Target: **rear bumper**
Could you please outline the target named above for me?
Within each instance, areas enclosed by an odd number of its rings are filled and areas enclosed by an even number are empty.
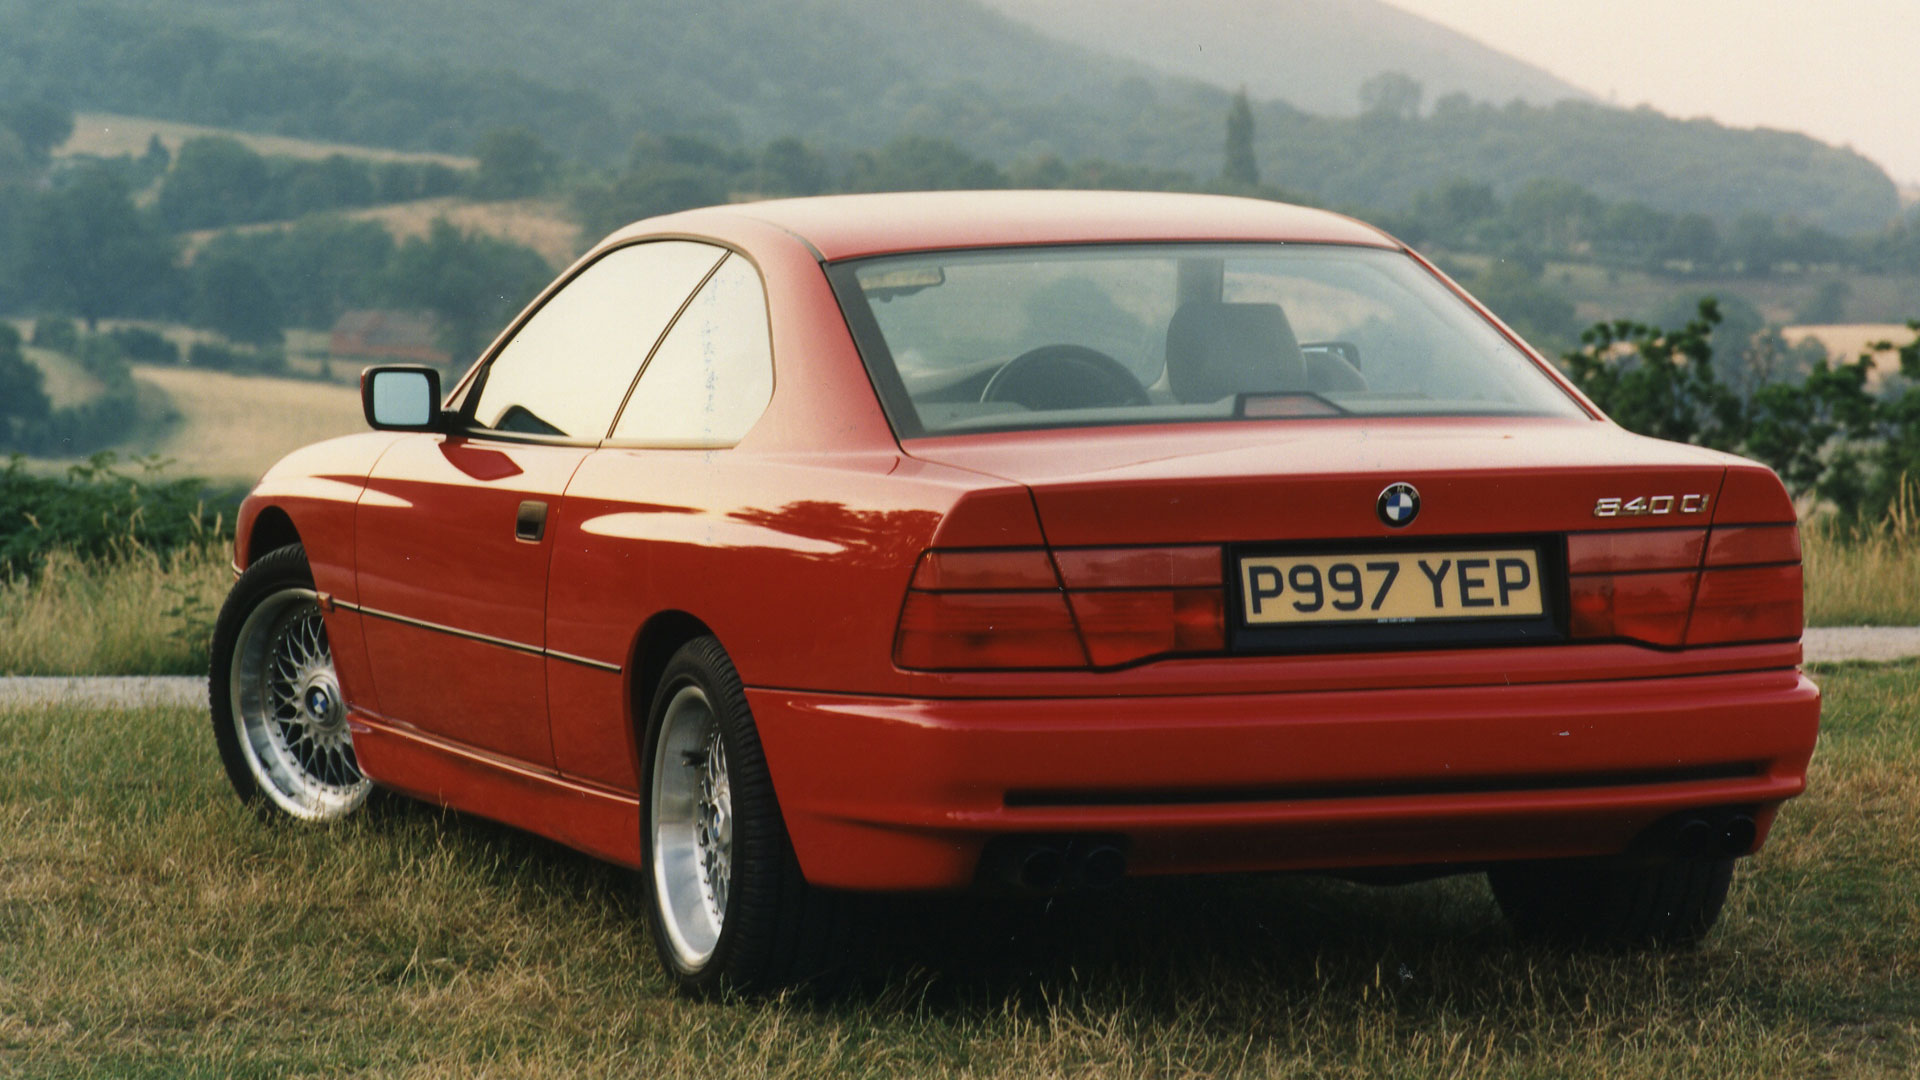
[[[1619,853],[1657,820],[1693,808],[1740,806],[1754,811],[1762,840],[1777,805],[1802,791],[1818,727],[1819,691],[1795,670],[1619,681],[1430,689],[1106,698],[915,700],[752,689],[749,695],[782,809],[804,873],[814,884],[876,890],[957,888],[972,883],[986,841],[1005,835],[1095,833],[1125,838],[1131,873],[1168,873],[1409,866]]]

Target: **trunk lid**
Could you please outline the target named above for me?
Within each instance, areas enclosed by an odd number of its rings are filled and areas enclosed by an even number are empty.
[[[1056,430],[910,440],[904,449],[914,457],[1023,483],[1032,491],[1047,541],[1054,547],[1331,540],[1520,534],[1709,524],[1732,455],[1633,435],[1606,421],[1446,418],[1306,420]],[[1404,528],[1386,525],[1376,506],[1385,487],[1410,483],[1419,493],[1419,511]],[[1628,509],[1637,498],[1645,511],[1595,515],[1606,499]]]

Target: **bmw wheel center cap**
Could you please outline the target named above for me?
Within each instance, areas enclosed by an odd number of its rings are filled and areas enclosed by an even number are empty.
[[[1379,519],[1389,527],[1401,528],[1411,524],[1420,511],[1420,497],[1418,491],[1411,484],[1399,482],[1390,485],[1380,493],[1376,506]]]

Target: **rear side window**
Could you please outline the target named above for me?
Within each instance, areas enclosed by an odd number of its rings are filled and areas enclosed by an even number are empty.
[[[696,286],[726,254],[723,248],[687,241],[659,241],[616,249],[591,265],[560,290],[528,320],[486,368],[472,415],[475,426],[499,432],[594,441],[604,438],[645,357]]]
[[[772,356],[765,295],[757,272],[748,260],[733,254],[712,276],[672,327],[646,366],[613,432],[615,440],[653,446],[731,446],[746,434],[770,401],[773,384]]]

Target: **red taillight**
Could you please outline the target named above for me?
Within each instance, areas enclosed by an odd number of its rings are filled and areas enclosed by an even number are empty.
[[[1711,530],[1677,529],[1575,534],[1568,536],[1570,636],[1576,639],[1627,639],[1665,646],[1726,644],[1798,638],[1802,623],[1800,548],[1797,528],[1790,524],[1719,526]]]
[[[1802,552],[1797,527],[1793,525],[1726,526],[1714,529],[1705,560],[1707,567],[1797,563],[1801,562]]]
[[[1695,572],[1654,572],[1650,573],[1577,575],[1570,578],[1570,636],[1574,638],[1625,638],[1660,645],[1675,646],[1682,645],[1698,576]]]
[[[1706,537],[1706,529],[1663,529],[1591,533],[1577,533],[1568,535],[1568,572],[1573,575],[1658,570],[1691,569],[1699,566]]]
[[[1045,549],[1013,549],[974,551],[930,551],[921,559],[914,576],[912,589],[926,591],[1058,590],[1060,583]]]
[[[896,638],[896,662],[905,669],[968,670],[1115,666],[1161,655],[1219,651],[1225,647],[1226,620],[1221,548],[1185,547],[1068,549],[1051,552],[1037,548],[927,552],[916,569]]]
[[[1803,627],[1802,568],[1797,564],[1708,570],[1703,574],[1686,640],[1687,645],[1723,644],[1739,642],[1798,639]]]
[[[1086,667],[1087,659],[1063,595],[1055,590],[1044,592],[909,592],[896,639],[896,661],[904,668],[930,670],[1068,668]]]
[[[1113,666],[1155,655],[1219,651],[1225,647],[1224,591],[1218,586],[1206,589],[1071,592],[1072,604],[1093,665]]]
[[[1053,553],[1067,588],[1071,590],[1125,588],[1220,588],[1223,578],[1222,549],[1216,546],[1176,546],[1178,547],[1061,549]]]

